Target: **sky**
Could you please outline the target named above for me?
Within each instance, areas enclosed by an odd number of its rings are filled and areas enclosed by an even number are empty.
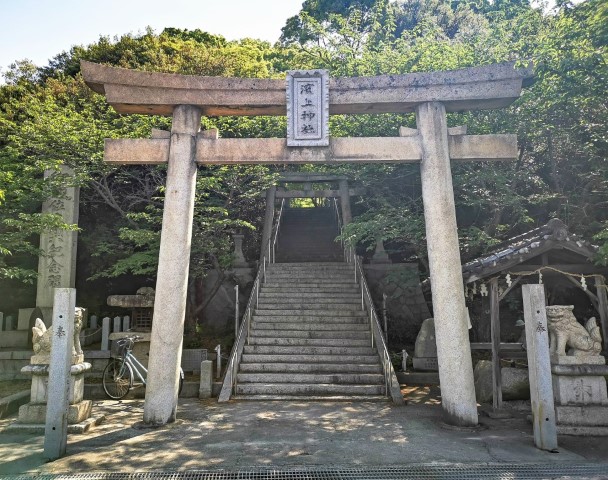
[[[229,40],[251,37],[276,42],[287,18],[297,15],[304,0],[106,0],[102,1],[86,0],[0,0],[0,69],[3,73],[10,64],[18,60],[29,59],[39,66],[45,66],[51,58],[75,45],[85,45],[95,42],[100,35],[112,37],[123,34],[143,32],[148,25],[159,33],[166,27],[193,29],[197,28],[210,33],[222,35]]]

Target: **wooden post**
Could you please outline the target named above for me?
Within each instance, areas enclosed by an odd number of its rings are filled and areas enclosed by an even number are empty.
[[[608,353],[608,302],[606,286],[603,276],[599,275],[595,275],[594,278],[597,292],[598,302],[598,311],[600,316],[600,320],[603,338],[603,351]]]
[[[493,391],[493,409],[497,410],[503,408],[502,395],[502,383],[500,359],[500,322],[499,305],[498,282],[498,278],[493,278],[490,282],[490,316],[491,332],[492,354],[492,369]]]
[[[558,448],[551,370],[547,322],[546,316],[544,286],[539,284],[522,285],[522,290],[526,335],[527,351],[534,436],[535,446],[543,450],[554,451]]]

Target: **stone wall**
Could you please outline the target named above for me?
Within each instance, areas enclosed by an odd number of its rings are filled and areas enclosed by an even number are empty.
[[[382,297],[384,292],[387,296],[388,334],[389,346],[400,347],[407,345],[413,345],[421,325],[423,321],[431,315],[421,289],[417,263],[402,263],[400,264],[370,264],[364,265],[367,281],[376,305],[377,311],[381,320]]]

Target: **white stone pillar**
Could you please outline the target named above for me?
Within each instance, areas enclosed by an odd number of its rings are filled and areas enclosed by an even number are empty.
[[[48,383],[46,413],[46,420],[44,442],[44,457],[50,460],[58,459],[65,454],[67,442],[68,409],[71,372],[74,328],[74,320],[76,297],[76,290],[67,288],[55,289],[53,319],[53,339],[51,348]]]
[[[129,316],[125,316],[123,317],[122,326],[122,331],[125,332],[129,331],[130,329],[130,318]]]
[[[340,199],[342,214],[342,221],[344,226],[352,222],[352,218],[350,202],[350,194],[347,180],[339,180],[339,185]]]
[[[416,118],[422,151],[421,178],[434,315],[439,372],[442,395],[442,405],[446,422],[460,426],[475,426],[478,422],[471,355],[460,256],[448,145],[448,135],[445,108],[440,102],[429,102],[416,107]]]
[[[545,306],[544,286],[539,284],[522,285],[522,294],[525,324],[529,379],[534,439],[536,447],[543,450],[552,451],[556,450],[558,446],[556,421],[552,380],[547,320]]]
[[[104,317],[102,320],[102,329],[101,346],[101,350],[106,352],[109,348],[110,323],[111,319],[108,317]]]
[[[112,332],[114,333],[118,333],[122,331],[122,320],[120,316],[116,316],[113,320],[113,327]]]
[[[178,387],[182,348],[191,242],[197,168],[195,163],[196,137],[200,128],[201,110],[195,106],[180,105],[174,108],[171,134],[169,160],[167,176],[157,278],[144,411],[144,422],[156,425],[174,421],[176,417]]]

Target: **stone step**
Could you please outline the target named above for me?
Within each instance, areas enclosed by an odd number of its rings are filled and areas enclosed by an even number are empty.
[[[237,373],[237,384],[249,383],[268,384],[319,384],[364,385],[384,385],[384,378],[382,374],[368,374],[350,373],[328,374],[300,373],[295,373]]]
[[[339,303],[338,300],[352,301],[350,300],[361,301],[361,295],[357,292],[350,293],[338,292],[292,292],[284,293],[268,292],[263,288],[259,296],[259,300],[276,300],[285,301],[308,300],[318,302],[325,302],[330,300],[334,301],[326,303]]]
[[[265,335],[264,331],[271,331],[268,335],[278,335],[284,331],[294,336],[298,333],[308,334],[310,332],[316,332],[320,334],[326,331],[338,337],[347,333],[357,334],[362,333],[369,332],[370,329],[368,321],[361,321],[346,323],[309,323],[305,322],[289,323],[285,323],[258,321],[256,316],[251,326],[251,335],[255,332],[260,332],[260,334]]]
[[[353,313],[361,311],[360,302],[355,301],[347,303],[293,303],[289,302],[275,303],[259,301],[257,311],[283,311],[296,311],[301,314],[305,311],[312,312],[308,314],[314,314],[315,311],[330,312],[334,312],[334,309],[340,309],[340,311]],[[332,315],[334,313],[327,313],[328,315]]]
[[[282,282],[268,281],[262,284],[262,288],[287,288],[291,289],[304,288],[315,288],[319,289],[330,288],[359,288],[357,283],[354,282],[354,277],[347,281],[332,282],[310,281],[299,281],[292,279],[289,281]]]
[[[244,353],[249,354],[282,355],[372,355],[376,354],[376,349],[369,346],[348,347],[340,346],[277,346],[255,345],[244,345]]]
[[[378,395],[238,395],[233,398],[238,400],[253,401],[274,401],[323,402],[388,402],[389,400],[388,396]]]
[[[303,364],[319,364],[323,363],[379,365],[380,360],[376,353],[372,354],[364,355],[347,354],[335,355],[331,354],[327,355],[313,354],[265,354],[261,353],[253,354],[245,352],[242,356],[241,364],[249,363],[250,364],[265,364],[280,363]]]
[[[268,272],[264,279],[263,287],[269,284],[278,284],[284,286],[296,286],[300,284],[342,285],[357,285],[354,279],[354,275],[348,274],[337,276],[330,276],[323,274],[292,275],[286,274],[270,274]]]
[[[270,310],[288,308],[295,308],[305,310],[318,310],[326,308],[344,308],[351,310],[361,309],[361,298],[356,296],[351,298],[301,298],[270,298],[260,296],[258,300],[258,308],[263,309]]]
[[[307,286],[298,286],[294,285],[290,286],[270,287],[266,284],[262,285],[261,293],[267,294],[290,294],[294,293],[305,294],[325,294],[329,295],[342,293],[347,294],[356,294],[360,296],[360,289],[357,284],[328,285],[311,287]]]
[[[307,347],[342,347],[355,348],[371,346],[371,339],[333,338],[283,338],[265,337],[251,336],[249,340],[249,345],[262,346],[282,346]]]
[[[272,323],[282,323],[287,324],[312,322],[313,323],[336,324],[359,324],[368,323],[368,318],[365,312],[360,312],[352,313],[331,311],[327,314],[322,311],[318,311],[313,314],[308,314],[292,310],[288,311],[270,310],[254,310],[253,322]]]
[[[311,271],[320,272],[354,272],[354,266],[344,263],[335,264],[337,263],[317,264],[308,265],[294,264],[289,264],[273,263],[267,266],[267,271],[274,272],[301,272],[303,273]]]
[[[384,385],[362,385],[328,384],[305,384],[257,383],[249,383],[237,384],[236,389],[236,394],[247,395],[324,395],[328,394],[333,395],[383,395],[385,390]]]
[[[333,329],[331,330],[314,330],[310,329],[306,330],[302,330],[286,329],[282,330],[276,329],[259,329],[255,323],[251,330],[251,338],[267,338],[316,339],[349,339],[366,340],[370,338],[370,333],[368,328],[364,328],[357,331],[352,331],[348,329],[338,330]]]
[[[351,270],[354,267],[350,264],[343,262],[276,262],[271,265],[271,267],[281,268],[284,267],[314,267],[318,266],[321,267],[340,268],[346,266],[350,266]]]
[[[380,364],[358,364],[318,363],[241,363],[240,371],[244,373],[326,373],[338,374],[349,373],[374,374],[382,374],[382,368]]]

